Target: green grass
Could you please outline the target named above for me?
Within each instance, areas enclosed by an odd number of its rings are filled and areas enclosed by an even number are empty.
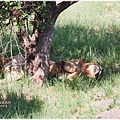
[[[90,79],[84,76],[80,76],[80,77],[71,82],[63,80],[59,81],[55,79],[50,79],[44,84],[42,88],[36,88],[30,81],[28,76],[20,81],[8,83],[0,84],[0,101],[6,100],[12,102],[8,106],[4,108],[0,107],[0,118],[46,118],[74,118],[72,119],[79,118],[96,118],[96,115],[101,112],[101,110],[89,106],[96,101],[95,96],[99,91],[103,91],[105,94],[101,99],[113,98],[115,100],[120,98],[120,68],[116,65],[120,63],[120,19],[117,18],[120,17],[120,2],[103,2],[78,2],[63,12],[59,17],[56,23],[55,28],[55,32],[50,56],[53,61],[60,60],[60,59],[67,60],[78,58],[87,59],[88,61],[92,61],[97,60],[104,69],[104,73],[102,78],[98,81]],[[120,107],[120,105],[116,105],[116,103],[109,105],[110,109],[114,107]]]

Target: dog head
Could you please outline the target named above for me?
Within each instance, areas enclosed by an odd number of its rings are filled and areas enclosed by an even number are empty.
[[[99,65],[97,65],[97,62],[92,62],[90,63],[85,63],[83,66],[83,71],[86,76],[92,78],[97,79],[101,76],[103,72],[103,68]]]

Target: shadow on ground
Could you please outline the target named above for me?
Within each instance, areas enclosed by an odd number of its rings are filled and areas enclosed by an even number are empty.
[[[44,104],[42,100],[41,102],[40,99],[36,98],[35,97],[30,100],[26,100],[26,98],[24,94],[19,95],[19,96],[14,92],[7,92],[6,99],[5,101],[2,97],[3,96],[1,93],[0,97],[1,95],[0,102],[0,118],[3,119],[4,117],[4,119],[8,118],[6,119],[15,118],[32,118],[32,112],[35,111],[33,112],[41,111],[43,104]]]

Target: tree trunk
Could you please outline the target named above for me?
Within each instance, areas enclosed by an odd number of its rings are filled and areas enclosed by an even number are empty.
[[[42,33],[38,33],[40,32],[36,29],[34,33],[31,38],[31,39],[30,43],[29,41],[26,34],[26,29],[20,31],[19,29],[19,32],[17,34],[18,37],[21,42],[22,46],[23,47],[25,52],[25,56],[26,66],[25,65],[26,70],[31,76],[31,80],[36,84],[40,86],[42,86],[43,82],[44,82],[48,75],[49,67],[49,57],[51,48],[52,40],[54,32],[54,25],[53,25],[49,27]]]
[[[27,59],[27,67],[26,65],[28,73],[32,76],[31,79],[32,81],[41,86],[43,82],[44,82],[48,75],[49,67],[49,57],[51,48],[53,33],[54,35],[54,26],[50,28],[49,28],[40,35],[39,35],[38,39],[40,40],[38,40],[34,49],[35,49],[35,52],[31,54],[28,54]]]

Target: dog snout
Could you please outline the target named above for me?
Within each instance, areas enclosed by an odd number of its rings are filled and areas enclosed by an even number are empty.
[[[99,79],[103,74],[104,69],[100,66],[99,65],[99,70],[97,74],[95,74],[95,79]]]

